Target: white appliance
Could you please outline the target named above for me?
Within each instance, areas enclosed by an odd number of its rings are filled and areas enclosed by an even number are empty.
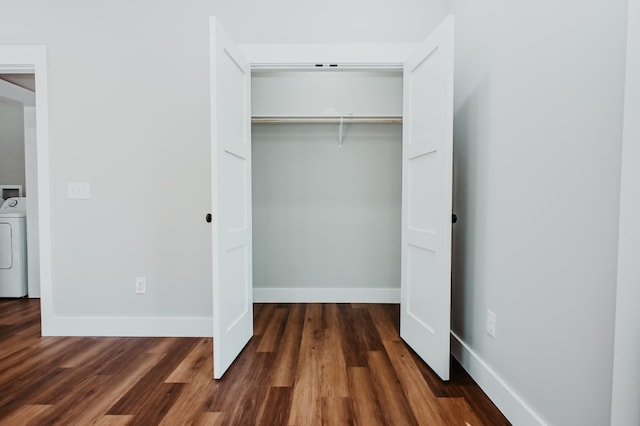
[[[0,297],[22,297],[27,295],[27,258],[26,235],[26,197],[10,198],[5,201],[0,208]]]

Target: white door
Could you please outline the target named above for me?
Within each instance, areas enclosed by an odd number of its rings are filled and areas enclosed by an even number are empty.
[[[211,18],[210,28],[211,86],[211,128],[213,229],[213,304],[214,336],[214,378],[219,379],[253,335],[252,279],[252,239],[251,184],[250,64],[246,61],[228,34],[215,18]]]
[[[449,380],[450,330],[452,183],[453,81],[453,52],[454,20],[450,15],[405,63],[404,70],[403,176],[402,183],[401,318],[400,335],[430,367],[444,380]]]

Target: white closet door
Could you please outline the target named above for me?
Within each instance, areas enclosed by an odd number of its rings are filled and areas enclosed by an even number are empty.
[[[402,208],[401,331],[401,336],[430,367],[444,380],[449,380],[450,331],[452,182],[453,66],[454,19],[450,16],[437,28],[412,57],[405,62],[404,73],[404,98]]]
[[[210,30],[212,139],[211,143],[212,163],[213,243],[213,309],[214,331],[214,377],[219,380],[252,336],[253,332],[252,283],[252,239],[251,184],[250,66],[228,34],[216,19],[212,17]]]

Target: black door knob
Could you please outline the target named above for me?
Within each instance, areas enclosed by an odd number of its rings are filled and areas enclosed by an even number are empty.
[[[456,214],[452,214],[452,222],[454,225],[457,221],[457,216]]]
[[[210,213],[206,214],[206,215],[205,219],[207,223],[211,223],[212,221],[212,215],[213,214]]]

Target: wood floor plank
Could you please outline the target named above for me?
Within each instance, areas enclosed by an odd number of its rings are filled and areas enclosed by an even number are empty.
[[[377,351],[375,352],[369,352],[369,366],[375,387],[377,396],[384,413],[387,424],[408,425],[419,425],[415,416],[399,382],[390,360],[385,351]]]
[[[170,352],[175,345],[176,338],[172,337],[173,338],[166,338],[158,339],[153,346],[146,351],[149,353],[154,353],[165,354]]]
[[[205,407],[205,411],[212,412],[220,412],[227,411],[236,404],[246,388],[243,382],[243,378],[247,376],[257,364],[257,359],[251,355],[256,352],[259,343],[259,339],[251,339],[247,345],[225,373],[221,379],[216,381],[217,385],[216,391]]]
[[[275,352],[275,351],[283,332],[289,312],[289,308],[276,308],[263,334],[258,348],[258,352]]]
[[[146,405],[146,400],[150,398],[151,394],[149,390],[162,384],[170,374],[191,350],[192,350],[196,343],[193,339],[179,338],[169,338],[171,349],[166,348],[167,352],[161,359],[159,363],[154,368],[150,370],[109,410],[107,414],[134,414],[139,407]],[[180,387],[174,387],[166,386],[167,392],[173,392]]]
[[[212,380],[212,338],[190,338],[40,337],[39,300],[0,301],[0,424],[65,425],[138,425],[319,425],[323,424],[388,425],[428,424],[433,426],[456,424],[503,426],[510,424],[457,362],[451,361],[451,381],[445,384],[398,336],[399,305],[367,304],[257,304],[254,315],[256,333],[221,380]]]
[[[251,370],[243,375],[242,381],[243,385],[242,391],[235,394],[239,401],[224,410],[228,415],[228,419],[232,420],[231,424],[238,425],[252,425],[256,423],[260,408],[266,395],[264,391],[264,384],[270,382],[270,374],[273,366],[274,354],[262,352],[257,352],[253,354],[254,362]]]
[[[165,383],[188,383],[201,373],[203,370],[207,371],[211,370],[211,375],[207,378],[211,379],[213,377],[211,368],[213,355],[212,353],[213,343],[212,339],[206,338],[200,341],[169,376],[165,381]]]
[[[109,378],[108,376],[87,374],[79,374],[77,370],[70,370],[66,368],[56,368],[62,373],[56,377],[54,386],[48,387],[43,390],[37,389],[33,396],[27,398],[27,401],[42,404],[48,404],[55,405],[57,414],[70,414],[79,404],[80,400],[91,400],[93,395],[98,394],[103,385]],[[72,383],[74,392],[68,393],[70,383]]]
[[[109,368],[108,370],[118,374],[113,375],[97,373],[96,364],[100,365],[108,360],[109,351],[107,357],[99,359],[74,369],[65,368],[59,369],[64,374],[51,386],[36,391],[29,397],[37,401],[50,401],[55,404],[56,410],[55,414],[49,417],[50,422],[62,424],[89,424],[99,417],[103,416],[111,405],[122,396],[125,390],[130,388],[163,358],[163,354],[148,354],[143,351],[150,339],[120,339],[115,353],[121,352],[123,347],[129,348],[129,356],[124,363],[118,356],[112,359],[122,366],[118,368]],[[71,387],[75,388],[75,392],[71,393],[65,390]],[[83,406],[83,409],[76,409]]]
[[[362,367],[367,366],[368,358],[368,351],[365,344],[356,326],[356,320],[354,316],[355,309],[351,308],[353,304],[338,304],[338,308],[341,316],[340,327],[345,363],[347,367],[351,367],[358,366]]]
[[[348,304],[354,309],[369,309],[372,304],[368,303],[353,303],[353,302]]]
[[[86,385],[92,385],[91,381],[85,383],[86,378],[100,377],[106,376],[103,374],[96,374],[100,367],[107,363],[113,357],[112,353],[103,350],[86,362],[75,368],[64,367],[69,364],[70,359],[62,362],[63,367],[58,367],[51,371],[56,371],[60,370],[57,379],[45,388],[39,388],[31,393],[28,399],[34,403],[49,404],[59,404],[61,400],[69,398],[66,391],[72,383],[75,387],[82,387]],[[119,340],[111,347],[117,347],[116,352],[125,350],[124,348],[132,349],[133,340]],[[86,346],[84,351],[93,352],[91,346]],[[94,341],[86,341],[89,343],[98,343],[95,339]],[[83,394],[88,391],[84,390]]]
[[[75,400],[77,405],[84,407],[68,420],[70,424],[76,424],[80,425],[91,424],[101,418],[106,417],[120,417],[121,415],[108,416],[106,412],[119,400],[153,368],[160,362],[164,355],[162,354],[141,353],[136,356],[132,356],[128,363],[114,375],[102,375],[107,378],[99,392],[94,393],[90,396],[80,394],[80,401]],[[73,404],[75,399],[69,398],[67,404]]]
[[[378,400],[372,379],[368,367],[351,367],[348,369],[351,397],[352,399],[355,423],[359,425],[376,426],[378,425],[383,426],[385,423],[384,416]]]
[[[373,305],[369,308],[373,322],[382,341],[389,340],[400,340],[399,333],[399,329],[396,322],[392,311],[387,306],[378,304],[371,304]]]
[[[182,390],[185,385],[182,383],[160,383],[154,388],[141,406],[136,408],[132,422],[132,424],[141,424],[158,425],[178,399]]]
[[[446,424],[440,412],[440,406],[438,401],[431,391],[426,383],[407,348],[405,343],[401,341],[385,341],[384,345],[387,353],[413,412],[419,424]]]
[[[90,362],[96,358],[105,353],[107,348],[112,347],[117,344],[119,339],[111,337],[113,338],[87,338],[93,340],[92,344],[85,350],[78,352],[61,364],[60,367],[65,368],[72,368],[84,365]]]
[[[40,308],[39,301],[29,300],[15,300],[5,299],[0,301],[0,325],[25,325],[30,326],[35,325],[39,325],[40,319]]]
[[[0,340],[5,348],[0,355],[0,365],[12,360],[14,356],[26,348],[28,350],[32,350],[31,345],[35,342],[39,342],[40,336],[40,329],[39,325],[21,330],[7,336],[0,337]]]
[[[160,360],[164,358],[165,353],[155,350],[160,343],[164,341],[169,343],[173,343],[172,339],[152,338],[120,338],[118,343],[110,347],[109,353],[111,356],[109,362],[97,367],[95,373],[99,375],[108,375],[112,376],[120,374],[123,370],[128,369],[129,362],[133,359],[137,359],[139,355],[147,354],[152,355],[152,358]]]
[[[464,398],[439,398],[438,401],[442,408],[441,413],[443,425],[458,425],[484,426],[482,425],[493,426],[492,424],[485,424],[480,420],[466,402]]]
[[[212,379],[212,369],[203,374],[199,374],[190,381],[185,384],[178,398],[159,424],[168,426],[188,424],[196,423],[204,409],[210,396],[216,393],[217,382]]]
[[[264,303],[254,303],[253,306],[253,312],[254,324],[254,328],[255,330],[255,326],[256,320],[261,310],[268,304]]]
[[[223,425],[224,417],[224,413],[216,412],[206,412],[201,414],[199,418],[194,424],[194,426],[219,426]]]
[[[268,324],[274,313],[276,308],[276,304],[261,304],[261,308],[254,312],[254,329],[253,336],[262,336],[267,328]]]
[[[321,393],[321,397],[350,397],[347,368],[342,343],[342,339],[339,314],[338,309],[336,304],[323,304],[324,330],[324,338],[319,349],[321,356],[320,372],[321,376],[319,379],[322,386]]]
[[[499,426],[507,426],[511,424],[475,383],[458,386],[459,387],[461,394],[473,412],[481,421],[484,425]]]
[[[292,387],[276,387],[272,386],[269,387],[265,398],[259,411],[256,423],[258,425],[273,426],[284,425],[288,424],[288,422],[292,400]]]
[[[461,397],[462,395],[458,387],[459,384],[465,384],[465,377],[468,377],[453,357],[451,357],[450,366],[450,381],[444,383],[435,372],[410,348],[408,348],[409,351],[431,391],[436,397]]]
[[[0,383],[6,383],[0,396],[0,409],[8,409],[24,402],[45,404],[54,403],[54,398],[59,396],[60,392],[53,389],[61,384],[68,371],[57,366],[67,361],[73,353],[86,347],[87,343],[77,338],[71,339],[61,339],[58,345],[53,345],[18,364],[4,374],[0,374]],[[42,393],[53,397],[41,399]]]
[[[249,343],[243,350],[222,378],[217,383],[216,393],[210,405],[206,407],[206,411],[223,412],[225,416],[225,423],[241,425],[248,424],[255,424],[258,412],[267,393],[265,389],[271,379],[275,354],[264,352],[256,352],[259,344],[259,339],[251,339]]]
[[[2,424],[19,426],[32,424],[37,418],[44,417],[55,409],[55,407],[51,405],[30,404],[26,404],[13,411],[10,415],[4,416],[1,421]]]
[[[74,354],[87,344],[76,338],[62,338],[49,345],[33,348],[33,350],[21,352],[21,356],[15,356],[5,360],[2,364],[2,370],[0,370],[0,383],[6,383],[10,386],[14,384],[22,386],[25,383],[37,381],[39,376],[47,372]],[[4,395],[0,395],[0,402],[6,396],[8,389],[3,389]],[[35,371],[41,374],[27,374]]]
[[[133,420],[133,416],[127,415],[108,415],[100,418],[95,424],[95,426],[125,426],[131,424]]]
[[[0,339],[3,339],[9,336],[21,333],[38,332],[40,331],[40,327],[37,321],[31,318],[26,318],[21,322],[16,318],[11,320],[11,323],[0,324]]]
[[[287,320],[274,362],[274,368],[271,385],[279,387],[292,387],[295,381],[300,345],[305,317],[306,306],[303,304],[295,304],[290,310]]]
[[[320,349],[324,341],[324,329],[322,315],[322,306],[318,304],[306,304],[305,320],[301,339],[295,384],[293,388],[292,407],[289,421],[289,425],[301,426],[306,425],[310,426],[322,424],[321,388],[322,388],[320,367],[322,363]]]
[[[355,425],[352,407],[351,398],[347,397],[322,397],[322,412],[323,424],[339,426],[350,426]]]

